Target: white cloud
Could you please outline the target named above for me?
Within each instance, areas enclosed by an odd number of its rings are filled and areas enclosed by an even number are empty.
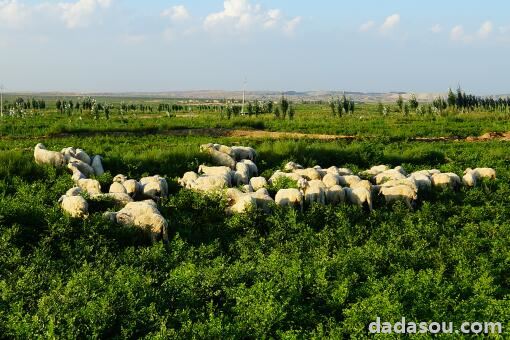
[[[430,31],[434,33],[439,33],[443,31],[441,30],[443,30],[441,25],[440,24],[437,24],[433,25],[430,29]]]
[[[360,26],[359,31],[364,32],[366,32],[370,30],[375,26],[375,22],[371,20],[364,23]]]
[[[122,41],[124,44],[131,45],[137,45],[142,43],[146,41],[146,37],[145,35],[137,34],[129,34],[122,37]]]
[[[171,20],[176,21],[181,21],[189,19],[191,17],[188,11],[185,6],[181,5],[177,5],[163,11],[161,14],[162,17],[169,17]]]
[[[454,41],[458,41],[466,39],[465,38],[465,36],[463,26],[459,25],[458,25],[454,27],[453,27],[450,33],[450,39]]]
[[[281,10],[275,9],[263,10],[260,4],[253,4],[246,0],[225,0],[223,4],[223,10],[220,12],[211,13],[207,15],[203,23],[204,29],[209,32],[214,31],[232,32],[247,31],[254,29],[278,29],[287,34],[292,34],[301,21],[301,17],[295,17],[287,20]]]
[[[19,3],[15,0],[6,0],[4,1],[0,1],[0,25],[4,24],[5,25],[12,28],[18,28],[22,27],[25,22],[29,19],[30,13],[30,9],[26,6]]]
[[[393,28],[399,24],[400,20],[400,15],[398,14],[394,14],[387,17],[382,25],[381,24],[380,30],[384,32],[385,31],[387,31]]]
[[[176,32],[171,28],[169,27],[165,29],[163,33],[163,39],[168,42],[171,42],[175,40],[177,35]]]
[[[492,33],[493,29],[493,25],[491,21],[487,21],[483,23],[477,33],[477,36],[482,39],[486,39]]]
[[[286,34],[289,35],[293,35],[296,28],[301,22],[302,18],[298,16],[286,22],[283,29]]]
[[[61,13],[61,18],[65,23],[67,27],[73,29],[73,28],[84,27],[88,25],[91,18],[98,8],[109,8],[112,2],[111,0],[79,0],[75,2],[66,3],[60,3],[57,5]]]

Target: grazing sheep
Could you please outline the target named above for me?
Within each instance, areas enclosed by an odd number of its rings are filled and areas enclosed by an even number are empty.
[[[477,168],[473,170],[478,174],[479,178],[494,179],[496,179],[496,172],[494,169],[490,168]]]
[[[436,169],[432,169],[430,170],[422,170],[416,171],[412,173],[411,172],[411,176],[418,174],[423,175],[427,175],[425,176],[431,177],[432,175],[442,173],[438,170]]]
[[[224,176],[201,176],[192,182],[188,183],[188,189],[203,192],[214,192],[222,189],[229,188],[227,180]]]
[[[363,206],[365,202],[368,206],[369,210],[371,211],[373,210],[372,201],[372,197],[371,192],[364,188],[344,188],[346,196],[352,204],[358,205],[359,207],[363,207]]]
[[[213,144],[214,148],[218,151],[228,155],[233,158],[235,158],[235,154],[231,147],[230,147],[223,145],[217,144]]]
[[[376,165],[378,166],[374,166],[367,170],[361,172],[360,175],[364,176],[365,177],[373,177],[385,171],[389,170],[389,167],[385,165]]]
[[[434,187],[443,188],[443,189],[448,187],[449,188],[454,190],[459,188],[461,184],[461,181],[457,174],[451,173],[440,173],[438,174],[433,174],[432,177],[431,182]]]
[[[207,143],[209,144],[204,144],[200,145],[200,152],[206,152],[210,149],[212,148],[215,149],[215,148],[213,143]]]
[[[343,176],[340,176],[339,179],[339,184],[342,186],[349,186],[349,187],[356,183],[361,181],[361,179],[359,176],[353,175],[347,175]]]
[[[412,210],[412,204],[417,198],[417,193],[413,189],[406,185],[397,185],[399,186],[387,187],[381,187],[380,194],[383,195],[387,204],[393,202],[398,201],[402,201]]]
[[[260,189],[265,188],[269,185],[264,177],[254,177],[250,179],[250,185],[253,191],[257,191]]]
[[[142,192],[142,188],[141,184],[137,181],[133,179],[131,179],[123,182],[122,184],[126,190],[126,192],[130,197],[134,197],[133,198],[137,196]]]
[[[341,176],[346,176],[353,175],[353,174],[352,170],[351,170],[347,168],[338,168],[337,171],[338,169],[338,174]]]
[[[372,190],[372,184],[367,180],[362,180],[358,182],[356,182],[350,185],[350,188],[354,189],[357,188],[364,188],[369,191],[371,192]]]
[[[168,224],[159,211],[158,211],[157,206],[153,200],[146,200],[139,202],[129,202],[123,209],[116,213],[108,213],[104,215],[117,223],[124,225],[131,225],[148,231],[150,235],[151,240],[154,244],[159,238],[166,242],[168,241]]]
[[[304,178],[308,180],[321,180],[322,178],[321,174],[320,173],[317,169],[311,168],[307,168],[305,169],[297,169],[292,172],[296,174],[297,174]]]
[[[419,191],[430,191],[432,186],[431,180],[429,176],[422,173],[412,173],[408,178],[414,181]]]
[[[117,182],[113,182],[110,187],[109,189],[109,193],[122,193],[127,194],[127,191],[123,184]]]
[[[81,179],[86,179],[87,177],[78,169],[74,163],[69,163],[67,166],[68,169],[71,170],[72,174],[72,180],[76,183]]]
[[[76,150],[74,158],[75,158],[87,164],[87,165],[91,165],[91,159],[89,155],[83,150],[78,148]]]
[[[304,201],[303,195],[300,190],[296,189],[280,189],[276,194],[275,199],[275,203],[280,206],[284,207],[285,206],[299,206],[301,211],[303,211]]]
[[[195,181],[199,176],[198,174],[192,171],[188,172],[186,172],[183,176],[183,177],[178,180],[178,184],[182,186],[183,187],[187,187],[188,183]],[[229,169],[230,171],[230,168]]]
[[[130,203],[134,201],[132,197],[125,193],[107,193],[103,194],[96,194],[89,197],[93,200],[99,200],[106,199],[111,200],[117,205],[123,207]]]
[[[198,173],[210,176],[225,176],[225,177],[228,181],[228,185],[232,187],[232,182],[234,175],[230,167],[224,166],[219,166],[211,167],[204,165],[200,165],[198,169]]]
[[[403,179],[390,180],[381,184],[380,185],[381,188],[393,187],[403,185],[407,186],[417,193],[418,191],[418,187],[416,183],[412,177],[407,178]]]
[[[120,174],[116,175],[113,179],[113,182],[117,182],[122,184],[123,183],[128,179],[127,176],[126,176],[122,174]]]
[[[289,162],[284,166],[283,170],[287,172],[291,172],[291,171],[299,169],[303,169],[303,166],[297,163],[293,162]]]
[[[304,185],[301,185],[305,203],[308,205],[310,205],[315,202],[324,205],[326,204],[326,200],[325,191],[326,187],[321,180],[317,180],[307,181],[303,181]]]
[[[268,213],[271,211],[271,207],[275,202],[271,197],[268,192],[266,188],[262,188],[253,193],[249,194],[256,199],[257,208],[262,210],[266,213]]]
[[[63,155],[66,163],[69,162],[70,157],[71,158],[75,158],[76,152],[75,148],[71,147],[69,147],[62,149],[61,152]]]
[[[236,161],[240,161],[246,159],[253,161],[255,160],[257,155],[256,151],[252,148],[251,147],[237,146],[232,146],[231,148],[235,156],[234,158]]]
[[[462,181],[465,186],[470,187],[475,187],[477,184],[477,179],[478,177],[476,172],[472,170],[471,171],[465,172],[464,176],[462,177]]]
[[[255,208],[257,205],[256,198],[249,194],[241,194],[243,195],[238,196],[234,202],[234,204],[226,209],[226,213],[230,215],[233,214],[239,214],[244,213],[250,210]]]
[[[104,169],[102,163],[103,158],[99,155],[97,155],[92,158],[92,162],[91,165],[93,169],[96,176],[102,176],[104,173]]]
[[[236,164],[236,170],[234,174],[234,183],[239,186],[240,185],[244,185],[249,184],[250,178],[250,170],[248,165],[240,162]]]
[[[302,177],[299,175],[295,173],[286,173],[279,170],[277,170],[270,178],[268,181],[269,185],[273,185],[278,182],[280,178],[288,178],[292,180],[297,181],[301,179]]]
[[[211,157],[212,161],[216,164],[222,166],[226,166],[232,169],[235,169],[236,161],[230,156],[215,149],[212,144],[209,147],[207,144],[201,146],[201,151],[204,152],[208,153]]]
[[[334,166],[332,166],[327,169],[326,170],[327,174],[338,175],[340,175],[338,167]]]
[[[325,192],[326,196],[326,200],[327,204],[336,205],[338,205],[344,202],[345,202],[345,193],[344,189],[340,186],[336,185],[329,188],[327,188]]]
[[[78,196],[82,194],[83,190],[81,188],[77,187],[73,187],[66,192],[65,196]]]
[[[340,182],[340,175],[331,173],[327,173],[322,179],[323,182],[327,188],[330,188],[339,184]]]
[[[95,172],[93,168],[88,164],[78,159],[74,158],[70,158],[69,160],[69,164],[74,164],[75,167],[88,178],[92,176],[94,176]]]
[[[321,177],[321,180],[327,173],[328,175],[328,171],[326,169],[322,169],[319,165],[315,165],[317,166],[312,167],[318,171]]]
[[[100,183],[96,180],[90,179],[79,179],[77,182],[78,187],[79,187],[85,192],[91,195],[101,194],[101,187]]]
[[[399,172],[405,176],[408,176],[407,172],[405,170],[402,166],[396,166],[394,169],[394,170]]]
[[[253,161],[245,159],[246,160],[241,160],[240,163],[243,163],[247,165],[249,169],[250,175],[249,173],[250,178],[253,177],[257,177],[258,175],[258,169],[256,165]]]
[[[84,218],[88,217],[88,204],[86,200],[81,196],[69,196],[65,195],[60,198],[58,202],[63,210],[73,218]]]
[[[141,190],[144,197],[156,200],[167,197],[168,195],[168,185],[166,179],[157,175],[145,177],[140,180]]]
[[[65,163],[64,155],[62,153],[53,151],[46,150],[45,146],[40,143],[35,146],[34,151],[34,157],[36,164],[41,165],[50,165],[54,167],[64,167]]]
[[[399,171],[394,169],[390,169],[380,173],[375,176],[374,175],[375,184],[379,185],[387,181],[392,180],[397,180],[404,179],[407,177],[404,175]]]

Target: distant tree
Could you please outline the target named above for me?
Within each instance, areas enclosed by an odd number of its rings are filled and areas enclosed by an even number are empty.
[[[381,101],[378,101],[377,108],[377,113],[381,115],[383,115],[384,107]]]
[[[103,108],[105,115],[105,117],[108,121],[110,117],[110,113],[111,107],[109,104],[105,103],[103,107]]]
[[[399,94],[398,98],[396,103],[399,110],[401,112],[403,111],[404,101],[401,94]]]
[[[247,113],[250,118],[254,113],[254,108],[251,102],[249,102],[247,108]]]
[[[350,114],[354,114],[355,107],[355,103],[353,99],[351,98],[349,98],[349,110]]]
[[[279,119],[280,117],[280,110],[278,106],[275,106],[274,109],[274,115],[276,119]]]
[[[408,117],[409,113],[410,108],[408,103],[405,103],[403,109],[403,113],[406,117],[407,115]]]
[[[456,104],[456,97],[454,93],[450,87],[449,89],[447,99],[447,103],[450,108],[454,108]]]
[[[329,106],[331,110],[332,115],[335,116],[336,116],[336,107],[335,102],[332,98],[329,103]]]
[[[416,97],[414,93],[412,93],[410,98],[409,101],[409,105],[411,110],[416,110],[418,108],[419,104]]]
[[[284,119],[285,119],[286,115],[287,115],[290,104],[288,100],[282,95],[282,96],[279,103],[281,114]]]
[[[290,105],[289,109],[288,110],[288,114],[289,120],[293,120],[295,115],[295,110],[294,106]]]
[[[56,107],[57,111],[61,112],[62,110],[62,101],[59,99],[57,99],[56,103]]]

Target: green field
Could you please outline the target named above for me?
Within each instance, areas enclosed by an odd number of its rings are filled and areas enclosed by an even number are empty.
[[[510,156],[507,142],[496,140],[483,142],[451,141],[415,141],[416,137],[463,137],[510,131],[510,119],[502,112],[446,113],[442,115],[403,115],[392,110],[387,116],[380,116],[376,104],[357,104],[354,114],[334,118],[327,104],[297,104],[294,120],[275,119],[272,113],[251,117],[222,118],[217,111],[193,109],[170,116],[157,112],[129,112],[121,116],[114,107],[110,118],[94,119],[88,112],[75,111],[69,116],[57,112],[50,97],[48,109],[18,117],[0,118],[0,338],[175,338],[368,338],[367,327],[377,317],[394,323],[404,317],[410,321],[451,321],[458,325],[465,321],[502,322],[505,339],[510,335]],[[349,167],[356,172],[377,164],[401,165],[408,171],[436,168],[461,175],[466,167],[495,167],[499,179],[456,192],[435,190],[421,199],[413,212],[400,203],[388,207],[377,197],[373,213],[348,204],[337,207],[314,205],[303,213],[278,207],[269,215],[257,211],[229,217],[224,214],[225,202],[217,197],[206,197],[179,188],[175,178],[209,160],[199,152],[199,145],[207,142],[253,146],[259,153],[257,164],[261,173],[268,175],[290,160],[306,165]],[[170,182],[170,197],[159,205],[170,226],[170,244],[149,244],[136,228],[119,226],[103,220],[101,207],[91,206],[91,215],[85,222],[64,216],[56,201],[73,184],[67,171],[37,166],[33,160],[33,146],[40,141],[53,151],[72,145],[103,156],[106,174],[99,179],[105,188],[119,172],[134,178],[156,174],[164,175]],[[357,136],[351,140],[231,137],[212,129],[256,130]],[[184,136],[172,133],[179,129],[190,129]],[[157,108],[160,98],[149,103]],[[108,99],[117,106],[119,98]],[[194,133],[193,129],[210,129]]]

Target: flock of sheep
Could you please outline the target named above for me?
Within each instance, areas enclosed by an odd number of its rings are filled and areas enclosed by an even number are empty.
[[[104,216],[114,222],[125,225],[133,225],[149,231],[153,242],[159,239],[168,240],[168,224],[166,220],[157,209],[156,201],[169,195],[167,180],[157,175],[143,178],[139,181],[130,179],[123,175],[115,176],[108,193],[102,193],[99,181],[88,177],[95,176],[100,176],[104,174],[101,155],[90,157],[84,150],[71,147],[65,148],[61,152],[46,150],[43,144],[37,144],[34,151],[34,157],[37,164],[45,164],[57,167],[67,167],[71,173],[75,186],[67,191],[59,200],[59,204],[66,213],[75,218],[84,218],[88,216],[89,205],[86,198],[93,201],[110,200],[123,207],[119,212],[106,212]]]
[[[191,171],[186,173],[178,181],[182,187],[203,193],[221,193],[228,201],[227,214],[242,213],[251,209],[261,209],[269,213],[273,205],[298,207],[302,210],[313,203],[337,205],[346,202],[373,209],[373,200],[376,195],[381,195],[387,203],[402,201],[411,209],[421,193],[429,191],[434,187],[456,190],[463,185],[470,187],[476,186],[480,179],[496,179],[496,171],[491,168],[466,169],[461,179],[456,173],[442,173],[438,170],[421,170],[408,174],[400,165],[392,169],[385,165],[375,166],[356,175],[350,169],[333,166],[326,169],[320,167],[306,168],[294,162],[287,163],[282,170],[278,170],[268,179],[259,176],[256,161],[257,153],[253,148],[240,146],[228,146],[210,143],[200,146],[201,151],[209,154],[215,166],[200,165],[197,172]],[[42,144],[37,144],[34,151],[34,157],[37,164],[46,164],[56,167],[67,167],[76,186],[70,189],[58,200],[62,209],[71,216],[77,218],[86,218],[88,214],[88,200],[111,200],[123,208],[117,212],[106,212],[104,216],[114,222],[125,225],[133,225],[149,231],[152,241],[160,239],[168,240],[168,223],[158,210],[156,202],[168,196],[168,184],[166,179],[157,175],[134,180],[122,175],[115,176],[108,193],[102,193],[99,181],[90,177],[104,174],[101,155],[90,157],[84,150],[68,147],[59,152],[47,150]],[[295,187],[278,189],[273,199],[267,189],[271,187],[281,187],[281,183],[295,183]]]
[[[385,165],[378,165],[356,175],[349,169],[334,166],[324,169],[319,166],[305,168],[294,162],[287,163],[282,171],[278,170],[267,180],[263,177],[258,177],[258,170],[255,163],[256,153],[252,148],[242,147],[230,147],[213,143],[200,146],[201,151],[209,153],[217,166],[200,165],[198,172],[188,171],[178,182],[185,188],[206,193],[217,192],[224,192],[228,202],[227,213],[241,213],[254,208],[269,210],[272,203],[281,206],[297,206],[302,210],[313,203],[337,205],[346,202],[362,206],[366,205],[369,210],[373,209],[373,198],[377,195],[383,196],[386,203],[403,201],[411,210],[420,192],[430,191],[432,187],[447,188],[456,190],[462,186],[474,187],[481,178],[496,179],[496,171],[490,168],[467,169],[461,179],[456,173],[442,173],[437,169],[416,171],[408,175],[400,165],[392,169]],[[276,184],[283,178],[287,178],[297,183],[297,188],[285,188],[277,191],[274,199],[269,195],[268,187]]]

